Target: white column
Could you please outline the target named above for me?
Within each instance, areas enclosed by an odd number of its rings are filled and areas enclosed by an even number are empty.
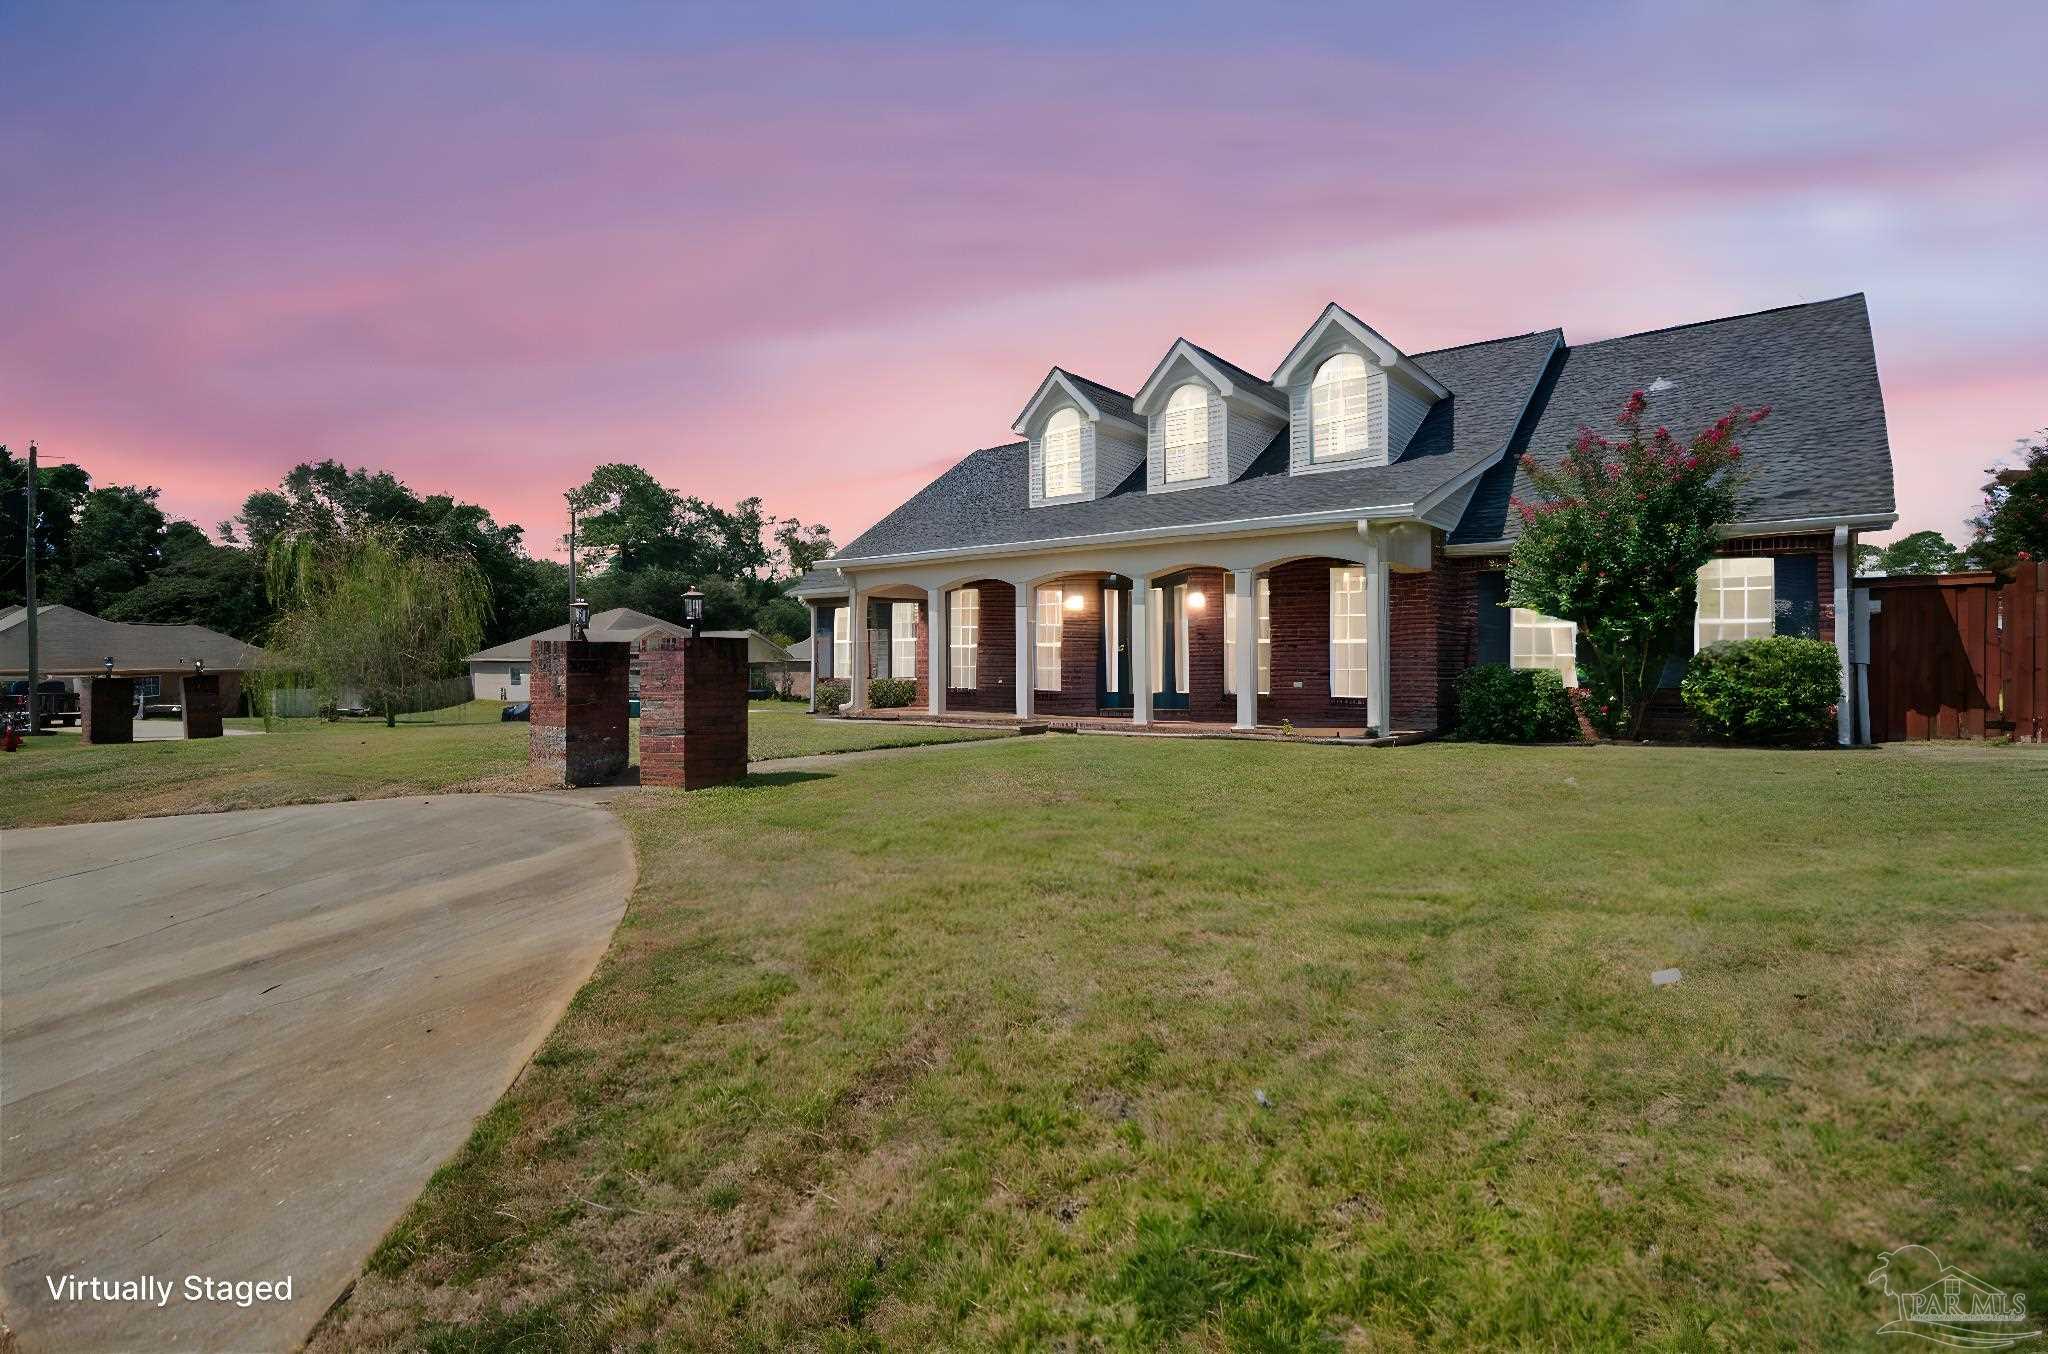
[[[1257,628],[1255,572],[1247,569],[1234,573],[1236,635],[1232,638],[1236,648],[1234,681],[1236,685],[1237,707],[1236,729],[1253,730],[1257,723]]]
[[[848,602],[848,625],[851,631],[849,649],[849,688],[848,709],[857,712],[867,709],[867,687],[869,666],[868,645],[868,597],[856,588],[850,587]]]
[[[1366,572],[1369,637],[1368,652],[1368,715],[1382,737],[1394,732],[1391,703],[1390,624],[1390,572],[1383,542],[1377,535],[1368,537]]]
[[[1854,707],[1857,695],[1850,642],[1852,566],[1854,555],[1854,534],[1846,527],[1837,527],[1834,533],[1832,554],[1834,627],[1834,639],[1841,671],[1841,692],[1838,702],[1838,744],[1846,746],[1855,743]]]
[[[1030,718],[1033,713],[1033,695],[1035,680],[1034,618],[1035,590],[1019,582],[1015,587],[1015,657],[1016,713],[1019,718]]]
[[[1134,726],[1145,726],[1152,722],[1153,711],[1151,611],[1151,584],[1148,576],[1134,576],[1132,580],[1130,633],[1128,640],[1131,656],[1132,722]]]
[[[818,654],[819,644],[818,609],[816,603],[806,602],[809,624],[810,650],[809,654],[810,674],[808,712],[815,713],[817,709],[817,689],[819,677],[819,663]]]
[[[945,694],[949,678],[946,664],[949,656],[948,641],[949,622],[945,592],[938,588],[929,588],[926,609],[928,691],[928,713],[935,716],[945,713]]]

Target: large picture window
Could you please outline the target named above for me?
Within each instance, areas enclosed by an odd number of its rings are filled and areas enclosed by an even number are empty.
[[[1520,669],[1550,669],[1558,672],[1566,688],[1576,687],[1576,625],[1525,608],[1513,608],[1511,612],[1510,639],[1510,667]]]
[[[890,675],[895,678],[914,680],[916,673],[918,605],[914,602],[893,602],[891,606],[891,648]]]
[[[1270,585],[1268,578],[1257,579],[1255,592],[1257,695],[1271,695]],[[1224,594],[1224,692],[1229,695],[1236,695],[1237,651],[1237,597],[1233,588]]]
[[[1717,558],[1700,567],[1697,576],[1696,649],[1718,641],[1772,636],[1775,632],[1775,574],[1773,560],[1767,557]]]
[[[979,613],[978,588],[960,588],[951,593],[949,617],[949,668],[947,686],[958,689],[974,689],[977,684],[976,664],[977,660]]]
[[[1175,389],[1163,414],[1164,478],[1169,483],[1204,478],[1209,474],[1209,391],[1201,385],[1190,383]]]
[[[1330,693],[1332,697],[1362,699],[1368,697],[1368,624],[1365,570],[1356,566],[1333,568],[1330,572]]]
[[[851,630],[849,620],[849,608],[843,606],[832,609],[833,618],[831,668],[827,676],[844,680],[851,676]]]
[[[1036,593],[1036,622],[1034,640],[1034,685],[1037,690],[1057,692],[1061,689],[1061,660],[1064,600],[1063,590],[1059,588],[1039,588]]]
[[[1081,417],[1077,411],[1070,408],[1056,411],[1048,421],[1043,438],[1042,454],[1043,468],[1043,496],[1050,499],[1082,492],[1081,467]]]
[[[1358,354],[1344,353],[1329,358],[1318,370],[1311,387],[1311,459],[1316,463],[1362,456],[1367,449],[1369,434],[1369,384],[1367,366]]]

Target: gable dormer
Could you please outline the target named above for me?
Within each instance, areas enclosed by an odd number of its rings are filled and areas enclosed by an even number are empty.
[[[1141,388],[1133,403],[1134,411],[1146,419],[1147,437],[1147,492],[1165,492],[1229,483],[1243,473],[1287,423],[1286,397],[1279,389],[1184,339],[1178,339]]]
[[[1329,304],[1276,370],[1271,383],[1288,394],[1290,474],[1302,474],[1363,466],[1384,465],[1398,459],[1433,404],[1451,393],[1377,332],[1335,303]]]
[[[1133,411],[1131,397],[1054,366],[1013,425],[1013,431],[1029,441],[1029,502],[1032,507],[1087,501],[1108,495],[1145,460],[1145,428]]]

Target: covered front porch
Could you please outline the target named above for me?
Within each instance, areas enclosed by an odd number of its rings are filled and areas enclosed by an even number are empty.
[[[1250,733],[1261,729],[1353,739],[1385,733],[1435,730],[1443,701],[1442,592],[1459,575],[1430,528],[1410,524],[1369,528],[1347,525],[1200,543],[1171,543],[992,560],[983,565],[847,567],[841,596],[812,595],[812,652],[818,679],[847,681],[849,715],[875,715],[869,683],[890,677],[915,683],[909,714],[924,718],[999,716],[1012,721],[1060,720],[1080,729]]]

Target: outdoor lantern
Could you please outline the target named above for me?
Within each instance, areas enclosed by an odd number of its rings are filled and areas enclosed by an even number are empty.
[[[701,624],[704,607],[704,597],[700,590],[693,585],[683,596],[684,616],[694,636]]]
[[[1065,595],[1064,602],[1065,610],[1079,612],[1085,608],[1086,602],[1085,595],[1077,590],[1070,590]]]
[[[590,609],[587,601],[579,597],[572,600],[570,607],[570,617],[571,639],[581,639],[585,637],[590,617]]]
[[[195,658],[194,663],[194,669],[195,675],[203,675],[205,670],[204,659]]]
[[[107,676],[111,678],[114,674],[116,664],[116,660],[111,655],[104,659],[103,665]]]
[[[1206,598],[1204,593],[1198,590],[1190,590],[1186,596],[1186,605],[1191,610],[1203,610],[1206,605]]]

